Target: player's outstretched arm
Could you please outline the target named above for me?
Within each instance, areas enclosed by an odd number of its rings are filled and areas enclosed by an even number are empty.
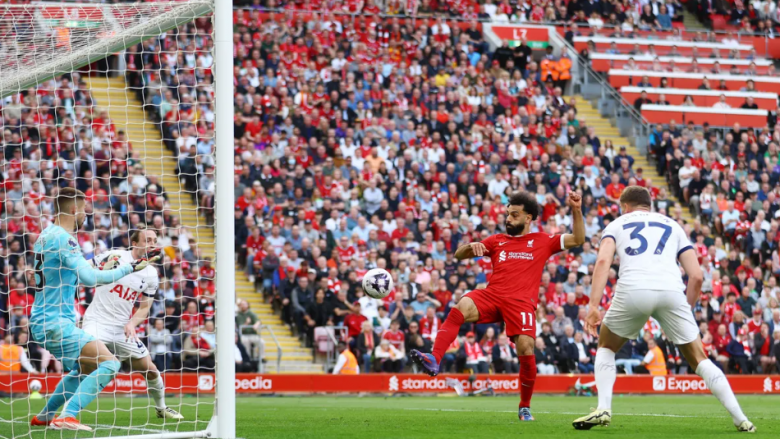
[[[488,254],[488,250],[484,244],[480,242],[474,242],[472,243],[464,244],[457,249],[454,255],[456,259],[461,260],[468,259],[485,256]]]
[[[683,251],[678,258],[688,277],[688,282],[686,294],[688,303],[693,308],[698,300],[701,292],[701,287],[703,283],[703,274],[693,247],[688,247],[688,249]]]
[[[610,237],[602,240],[594,269],[590,299],[587,316],[585,322],[585,330],[593,336],[597,335],[596,328],[601,322],[599,307],[607,282],[610,267],[615,255],[616,247],[614,239]]]
[[[573,220],[572,228],[573,234],[564,234],[564,248],[567,249],[580,246],[584,243],[586,238],[584,220],[581,207],[582,203],[582,199],[580,195],[574,192],[570,192],[568,199],[568,204],[570,207]]]
[[[112,270],[102,270],[93,267],[93,265],[84,258],[80,248],[72,239],[68,239],[64,244],[65,250],[62,250],[61,255],[62,264],[67,268],[76,271],[79,279],[79,283],[87,287],[91,287],[113,283],[125,276],[133,272],[133,268],[129,265],[124,265]]]

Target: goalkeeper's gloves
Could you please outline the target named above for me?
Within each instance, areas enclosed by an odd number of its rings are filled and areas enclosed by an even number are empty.
[[[120,265],[120,261],[121,257],[118,253],[111,253],[98,264],[98,268],[105,271],[112,270],[116,268]]]
[[[151,264],[157,263],[161,258],[161,249],[155,249],[147,252],[147,256],[135,260],[130,264],[133,269],[133,272],[137,272],[142,270]]]

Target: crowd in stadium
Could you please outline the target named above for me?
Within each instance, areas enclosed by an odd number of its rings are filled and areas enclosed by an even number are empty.
[[[647,169],[638,168],[624,146],[616,147],[578,117],[579,101],[562,93],[571,73],[552,54],[543,58],[556,73],[554,82],[525,45],[491,53],[476,20],[463,27],[437,18],[429,25],[391,18],[375,21],[362,16],[342,23],[329,12],[307,18],[291,11],[315,7],[309,2],[281,4],[289,10],[276,20],[263,20],[259,9],[239,13],[235,36],[235,190],[236,254],[247,276],[307,345],[316,347],[318,327],[346,327],[346,346],[355,353],[364,372],[408,370],[406,354],[413,347],[427,352],[448,310],[467,292],[491,280],[490,258],[459,262],[452,257],[457,247],[503,231],[506,196],[519,189],[535,193],[543,212],[534,230],[563,234],[572,223],[564,199],[571,190],[582,193],[588,241],[580,248],[552,257],[540,282],[536,352],[539,373],[592,372],[596,342],[581,329],[602,227],[619,215],[616,201],[627,184],[650,188],[656,209],[680,221],[689,205],[697,219],[684,225],[700,256],[706,278],[701,301],[694,310],[709,355],[733,373],[778,373],[780,330],[777,181],[780,177],[778,131],[735,129],[724,136],[693,127],[659,126],[651,137],[651,148],[673,192],[653,187]],[[2,202],[4,209],[0,308],[8,343],[23,346],[37,371],[58,367],[27,335],[26,320],[34,293],[29,247],[50,220],[51,206],[46,197],[67,184],[87,193],[93,214],[79,240],[86,256],[128,245],[128,231],[145,227],[157,229],[167,256],[160,268],[163,281],[149,321],[142,333],[162,368],[211,369],[214,363],[213,269],[165,201],[169,195],[156,176],[145,174],[142,159],[105,113],[90,114],[91,96],[77,75],[69,75],[3,101]],[[211,221],[214,204],[214,93],[209,19],[202,19],[127,50],[127,77],[178,159],[177,172]],[[659,27],[679,17],[679,2],[650,3],[640,12],[633,2],[568,2],[568,8],[525,3],[514,8],[509,3],[423,2],[419,12],[445,7],[480,18],[519,12],[532,22],[555,17],[580,22]],[[445,357],[444,370],[518,373],[517,355],[499,325],[465,325]],[[686,363],[653,320],[616,357],[624,373],[646,372],[662,352],[668,373],[685,373]],[[245,369],[256,369],[257,319],[245,302],[237,305],[238,325],[250,324],[236,341]],[[366,297],[360,289],[361,275],[374,266],[391,270],[397,288],[384,302]],[[76,304],[82,312],[91,300],[91,289],[83,289]],[[607,310],[617,274],[613,269],[602,307]],[[349,12],[369,11],[373,3],[347,2]]]

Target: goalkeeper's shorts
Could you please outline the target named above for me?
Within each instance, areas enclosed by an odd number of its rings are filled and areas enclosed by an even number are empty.
[[[78,360],[82,350],[86,344],[96,340],[96,338],[83,331],[74,324],[70,322],[59,322],[42,325],[30,325],[31,332],[33,339],[37,342],[42,344],[44,349],[51,353],[54,357],[62,363],[63,369],[67,372],[78,368]]]

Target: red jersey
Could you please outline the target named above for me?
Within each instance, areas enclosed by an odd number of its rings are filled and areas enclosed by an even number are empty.
[[[359,314],[348,314],[344,319],[344,324],[348,329],[348,337],[355,337],[361,333],[362,327],[362,323],[368,319],[364,316]]]
[[[256,252],[260,252],[262,249],[262,245],[265,239],[262,235],[256,238],[251,234],[247,239],[246,243],[247,249],[252,249]]]
[[[339,246],[336,247],[339,256],[340,262],[349,263],[353,260],[356,250],[353,246],[348,246],[347,248],[343,248]]]
[[[28,294],[23,290],[14,290],[9,293],[8,300],[9,310],[13,310],[17,308],[22,308],[24,311],[24,315],[29,316],[34,299],[32,295]]]
[[[435,340],[436,335],[438,331],[441,326],[441,321],[437,316],[430,320],[426,316],[421,319],[419,323],[420,328],[420,332],[423,338],[428,339]]]
[[[402,352],[405,352],[404,342],[405,338],[403,331],[398,331],[394,332],[389,330],[383,334],[382,338],[387,340],[395,347]]]
[[[753,334],[758,333],[760,332],[760,328],[763,321],[760,317],[756,323],[755,319],[751,318],[747,323],[748,327],[748,333]]]
[[[212,267],[205,267],[205,266],[200,268],[200,274],[201,278],[204,278],[213,281],[215,278],[215,269]]]
[[[181,316],[181,324],[182,332],[187,333],[192,332],[193,328],[198,327],[203,325],[204,321],[204,315],[199,313],[197,314],[190,314],[185,312]]]
[[[497,296],[518,298],[520,301],[529,303],[537,307],[540,279],[548,259],[554,254],[563,250],[563,235],[539,233],[530,233],[523,236],[515,237],[503,234],[496,234],[482,241],[487,250],[487,254],[493,262],[493,273],[486,291]]]
[[[723,315],[723,319],[726,324],[730,323],[732,319],[735,312],[741,310],[741,308],[738,304],[727,302],[723,304],[722,309]]]
[[[452,293],[446,290],[438,290],[433,292],[433,295],[437,301],[438,301],[442,304],[435,310],[438,312],[444,312],[449,303],[452,299]]]

